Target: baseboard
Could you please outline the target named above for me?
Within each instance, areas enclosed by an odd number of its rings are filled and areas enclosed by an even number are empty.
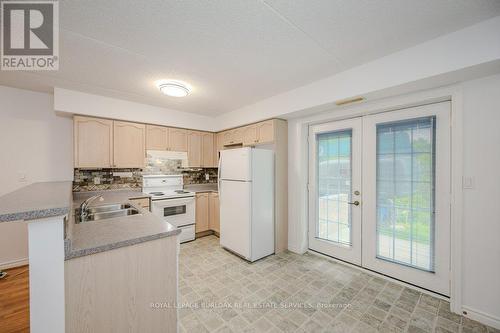
[[[306,250],[308,249],[304,249],[299,246],[297,246],[294,244],[289,243],[288,246],[288,250],[294,253],[301,255],[308,251]]]
[[[215,233],[215,231],[211,230],[205,230],[207,231],[197,232],[195,235],[196,240],[198,238],[199,238],[211,235],[214,235]]]
[[[500,329],[500,318],[490,315],[478,310],[476,310],[467,306],[462,306],[462,311],[463,311],[462,315],[468,318],[479,322],[485,325],[492,327],[496,329]]]
[[[6,270],[12,268],[28,265],[28,258],[23,258],[25,259],[20,259],[12,261],[1,263],[0,264],[0,270]]]

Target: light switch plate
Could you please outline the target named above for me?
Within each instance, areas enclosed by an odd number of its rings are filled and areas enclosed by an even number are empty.
[[[93,181],[95,185],[99,185],[101,183],[100,178],[101,177],[94,177]]]
[[[470,176],[464,176],[463,179],[463,189],[473,189],[474,187],[474,178]]]
[[[205,174],[205,178],[208,182],[210,175],[209,177],[209,173],[207,173]]]

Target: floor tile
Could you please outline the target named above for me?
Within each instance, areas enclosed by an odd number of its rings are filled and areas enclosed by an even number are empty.
[[[208,236],[181,245],[179,265],[179,300],[184,305],[179,310],[180,332],[264,332],[268,333],[285,332],[398,332],[421,333],[429,332],[450,333],[464,333],[475,332],[498,333],[498,331],[451,312],[448,302],[366,273],[343,264],[327,260],[311,254],[299,255],[287,252],[265,258],[254,263],[249,263],[221,248],[217,236]]]

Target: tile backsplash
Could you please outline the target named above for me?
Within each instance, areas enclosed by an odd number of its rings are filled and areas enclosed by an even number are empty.
[[[217,183],[218,175],[218,169],[216,168],[204,168],[199,170],[193,171],[183,171],[183,176],[184,184],[198,184],[213,183]],[[206,174],[210,175],[209,176],[209,180],[206,180]]]
[[[95,169],[91,170],[79,169],[74,169],[73,192],[97,191],[123,189],[136,189],[142,187],[142,169]]]
[[[80,169],[74,169],[73,192],[101,191],[108,190],[131,189],[138,189],[142,188],[142,174],[152,174],[139,169],[94,169],[90,170]],[[183,178],[184,184],[194,184],[217,183],[217,168],[202,168],[194,170],[176,170],[176,172],[158,172],[166,174],[182,174]],[[206,174],[209,174],[209,180],[206,180]]]
[[[184,184],[195,184],[216,183],[218,174],[217,168],[186,168],[187,162],[187,153],[182,152],[150,151],[147,152],[146,165],[145,169],[74,169],[73,192],[98,191],[124,189],[135,189],[142,188],[142,175],[161,174],[182,174],[183,178]],[[210,176],[206,181],[206,174]]]

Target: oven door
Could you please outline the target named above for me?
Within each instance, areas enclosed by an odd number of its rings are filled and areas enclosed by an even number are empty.
[[[164,199],[160,200],[152,201],[152,213],[173,225],[179,227],[194,224],[195,222],[195,201],[194,197],[187,197],[189,198],[184,198]]]

